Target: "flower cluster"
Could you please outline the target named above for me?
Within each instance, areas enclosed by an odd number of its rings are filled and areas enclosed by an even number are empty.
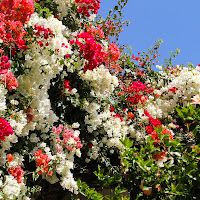
[[[49,170],[50,165],[49,167],[50,157],[49,159],[47,155],[42,153],[42,150],[39,150],[34,153],[34,154],[36,158],[35,160],[36,162],[36,167],[38,167],[41,169],[38,171],[38,175],[39,174],[47,173],[47,175],[52,175],[53,171],[52,173],[52,170]]]
[[[162,159],[167,156],[167,149],[162,145],[160,145],[161,141],[159,137],[159,135],[157,131],[153,129],[158,128],[163,127],[163,126],[160,120],[152,118],[150,114],[145,110],[144,113],[148,118],[150,125],[148,125],[145,129],[149,134],[154,142],[155,140],[154,144],[156,147],[160,146],[163,150],[162,152],[158,151],[154,152],[152,156],[152,158],[156,160],[160,166],[164,165],[161,163],[167,160]],[[169,137],[164,139],[164,140],[169,139],[169,140],[173,140],[173,135],[171,131],[166,128],[163,128],[161,132],[161,136],[162,135],[166,134],[170,136]]]
[[[60,150],[64,149],[68,149],[71,152],[77,149],[81,149],[83,147],[81,143],[80,138],[74,135],[70,129],[66,126],[65,127],[61,124],[56,128],[57,127],[53,127],[54,134],[57,134],[56,140],[57,144],[56,148],[57,148],[58,153],[59,153],[63,152]]]
[[[72,89],[70,85],[70,81],[69,80],[65,80],[64,83],[64,87],[68,89],[69,93]]]
[[[115,88],[118,84],[118,80],[116,76],[112,75],[111,74],[108,69],[105,68],[105,66],[101,65],[100,66],[92,71],[90,70],[86,71],[86,73],[82,75],[82,79],[87,81],[90,82],[90,86],[94,88],[93,93],[100,98],[105,98],[105,97],[113,92]]]
[[[146,85],[141,82],[137,81],[133,81],[135,82],[131,82],[133,83],[127,87],[123,86],[124,91],[128,94],[127,101],[132,103],[131,104],[131,105],[135,105],[139,103],[144,104],[147,100],[149,98],[142,93],[148,93],[152,91],[151,89],[147,89]]]
[[[109,43],[108,51],[108,55],[106,59],[106,62],[113,63],[117,61],[120,57],[120,51],[118,47],[114,44],[113,43]]]
[[[10,72],[8,73],[2,77],[2,79],[0,81],[4,83],[5,83],[5,87],[9,90],[16,89],[18,86],[17,78],[13,76],[14,75]]]
[[[0,27],[0,39],[6,44],[15,43],[18,47],[20,49],[26,49],[25,41],[22,39],[26,32],[23,27],[23,24],[19,21],[13,21],[7,20],[5,19],[5,15],[2,13],[0,13],[0,20],[1,18]]]
[[[14,158],[14,155],[13,157],[11,153],[7,155],[7,160],[8,162],[12,162]]]
[[[101,39],[105,38],[104,33],[102,30],[102,29],[98,24],[96,28],[93,28],[91,24],[88,25],[90,26],[86,26],[87,32],[87,33],[91,35],[96,39]]]
[[[87,16],[85,17],[90,17],[90,13],[88,12],[91,12],[95,14],[99,13],[98,12],[99,7],[100,9],[100,0],[75,0],[75,2],[78,6],[79,7],[77,11],[83,15]]]
[[[33,28],[35,27],[42,31],[38,32],[36,39],[36,43],[29,44],[26,51],[25,62],[24,64],[27,69],[28,73],[18,76],[18,85],[19,83],[18,91],[25,96],[31,96],[32,100],[30,106],[33,112],[30,114],[33,116],[30,123],[29,122],[23,130],[27,135],[29,130],[34,130],[36,126],[40,130],[44,132],[48,132],[55,121],[59,120],[53,111],[52,112],[48,91],[50,87],[50,83],[51,79],[55,78],[58,73],[60,73],[63,68],[64,62],[61,66],[59,62],[63,59],[66,54],[71,54],[70,44],[66,38],[62,33],[66,31],[66,27],[57,19],[52,16],[47,19],[39,17],[35,12],[32,16],[29,22],[28,21],[28,26]],[[44,37],[44,32],[46,32],[46,36],[50,36],[46,40]],[[48,42],[48,46],[41,46],[41,44],[47,44]],[[52,39],[52,32],[54,36]],[[68,48],[65,47],[67,44]],[[42,90],[40,89],[42,86]],[[46,121],[48,118],[48,122]]]
[[[11,175],[12,173],[12,176],[16,179],[18,183],[22,183],[23,182],[23,178],[24,172],[20,166],[18,167],[13,167],[8,169],[8,171]]]
[[[1,34],[0,39],[1,39],[6,43],[16,43],[17,47],[21,49],[26,49],[25,40],[24,42],[23,37],[26,33],[26,32],[23,27],[23,24],[28,22],[30,18],[34,11],[34,5],[33,0],[24,0],[20,1],[16,0],[2,0],[0,4],[0,8],[1,12],[0,17],[1,21],[0,26],[0,32]]]
[[[1,170],[0,173],[1,189],[0,199],[14,199],[19,198],[17,199],[22,199],[26,192],[27,187],[26,187],[24,183],[18,183],[16,179],[10,174],[11,175],[4,175],[4,177]]]
[[[1,12],[5,15],[6,20],[16,21],[20,21],[22,23],[27,23],[29,20],[34,11],[34,4],[32,0],[2,0],[0,4],[0,8]]]
[[[11,126],[10,127],[10,123],[6,120],[2,118],[0,118],[0,140],[3,141],[5,140],[5,136],[8,136],[13,134],[14,132]]]
[[[101,65],[104,59],[107,55],[105,51],[104,53],[102,46],[96,42],[96,41],[93,36],[86,32],[81,32],[83,33],[78,33],[76,37],[77,39],[75,42],[79,47],[80,54],[81,53],[82,53],[84,57],[87,61],[86,65],[84,67],[84,72],[86,72],[88,70],[92,70],[98,66],[99,65]],[[83,43],[79,41],[78,38],[84,40],[84,42]],[[75,41],[71,41],[71,44],[75,43],[73,42]]]
[[[178,67],[176,68],[177,72],[175,75],[175,73],[168,75],[164,72],[159,72],[162,77],[157,83],[156,81],[154,86],[157,90],[154,90],[155,101],[151,102],[149,101],[146,105],[146,109],[150,113],[152,117],[158,118],[162,118],[169,117],[169,114],[173,114],[174,113],[174,109],[178,104],[179,103],[185,106],[186,106],[193,96],[196,95],[199,90],[200,82],[198,78],[196,77],[199,77],[199,73],[198,68],[190,69],[186,67],[182,68]],[[167,79],[171,80],[168,84],[164,83],[163,79]]]
[[[12,65],[8,62],[9,58],[7,56],[4,56],[0,57],[0,65],[1,67],[0,72],[0,76],[2,74],[6,74],[8,72],[8,68]]]
[[[44,27],[35,25],[34,27],[36,36],[43,36],[46,41],[49,37],[53,38],[54,37],[53,33],[49,28],[45,29]],[[42,47],[45,45],[41,42],[43,41],[38,41],[38,44]],[[48,46],[49,44],[50,43],[46,42],[45,46]]]
[[[57,127],[54,126],[51,134],[52,146],[55,153],[54,160],[56,164],[55,168],[55,172],[61,176],[60,183],[63,188],[63,189],[67,189],[72,192],[77,193],[78,188],[77,185],[76,181],[74,180],[73,175],[71,171],[74,167],[74,155],[81,157],[81,153],[80,149],[83,147],[82,145],[79,137],[80,131],[78,131],[79,123],[73,123],[70,129],[68,126],[64,126],[61,124]],[[52,180],[59,181],[57,180],[59,179],[51,177],[54,179],[47,179],[50,183],[54,183],[54,181]],[[54,174],[53,172],[53,176],[55,176]]]

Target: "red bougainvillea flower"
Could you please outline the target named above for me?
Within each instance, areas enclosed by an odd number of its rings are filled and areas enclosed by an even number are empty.
[[[125,92],[129,94],[126,100],[132,103],[131,104],[131,105],[135,105],[139,103],[142,103],[140,104],[145,105],[146,100],[147,102],[148,97],[144,95],[144,93],[148,93],[152,92],[152,90],[147,88],[146,85],[139,81],[134,81],[127,87],[123,86],[123,88],[125,91]]]
[[[149,121],[151,125],[148,125],[145,129],[149,134],[155,142],[154,141],[154,145],[158,147],[159,146],[160,146],[161,140],[160,139],[158,134],[154,129],[154,127],[162,127],[162,124],[160,120],[152,118],[150,114],[146,111],[144,111],[144,113],[148,118],[149,116]],[[165,151],[165,152],[156,151],[152,157],[154,160],[158,160],[161,159],[161,160],[165,157],[167,156],[166,150],[164,146],[161,146]],[[168,134],[169,136],[169,137],[165,139],[175,140],[173,138],[173,135],[171,131],[166,128],[164,128],[161,133],[161,135]]]
[[[5,83],[5,85],[8,90],[15,89],[18,87],[18,83],[16,78],[15,78],[11,72],[9,74],[8,72],[5,76],[4,75],[0,81]]]
[[[157,127],[163,126],[162,125],[162,124],[160,120],[152,118],[151,116],[149,119],[149,123],[150,122],[152,126]]]
[[[146,85],[141,82],[137,81],[133,81],[131,85],[126,88],[127,87],[123,87],[126,92],[129,93],[137,93],[141,91],[147,91],[147,89]]]
[[[114,114],[116,115],[111,114],[112,118],[113,117],[119,118],[122,123],[123,119],[119,114]]]
[[[54,34],[53,33],[49,28],[45,29],[43,26],[39,26],[35,25],[34,28],[36,32],[34,33],[37,35],[44,35],[44,38],[47,39],[50,37],[51,38],[53,38]]]
[[[192,103],[190,104],[200,104],[200,94],[196,95],[192,98]]]
[[[110,105],[110,112],[114,112],[114,108]]]
[[[71,86],[70,85],[70,81],[69,80],[65,80],[64,83],[65,88],[67,88],[69,92],[72,90]]]
[[[151,134],[152,140],[155,140],[155,144],[160,143],[161,142],[159,138],[158,133],[155,131],[151,125],[150,125],[145,128],[148,134],[149,132],[150,136]],[[168,139],[173,140],[174,140],[173,137],[173,135],[171,131],[165,128],[166,129],[163,129],[161,133],[162,135],[167,134],[169,135]]]
[[[24,172],[20,166],[18,167],[13,167],[8,169],[8,171],[11,175],[12,173],[12,177],[13,175],[14,177],[17,181],[18,183],[22,183],[23,182],[23,178]]]
[[[144,109],[144,113],[147,117],[151,117],[151,115],[145,110]]]
[[[13,157],[11,153],[10,153],[8,154],[7,155],[7,160],[8,162],[12,162],[13,158],[14,160],[14,155]]]
[[[135,117],[135,116],[132,112],[128,112],[128,119],[134,119]]]
[[[5,74],[8,72],[8,68],[12,65],[8,62],[9,58],[7,56],[3,56],[1,57],[0,58],[0,67],[1,67],[0,71],[0,75]]]
[[[97,30],[96,28],[92,28],[92,27],[91,23],[89,26],[85,26],[87,30],[87,33],[91,35],[96,39],[100,39],[105,38],[104,33],[105,32],[103,32],[101,27],[97,25]]]
[[[87,16],[85,17],[90,17],[89,11],[90,12],[91,12],[95,14],[99,13],[98,12],[99,7],[100,9],[100,2],[102,1],[98,0],[75,0],[75,3],[80,7],[76,10],[83,15]]]
[[[2,0],[0,4],[0,9],[2,14],[6,15],[6,20],[15,21],[19,21],[23,23],[27,23],[29,20],[31,16],[34,12],[34,4],[33,0]]]
[[[129,89],[131,90],[129,91],[136,92],[143,91],[147,90],[147,89],[146,85],[141,82],[137,81],[133,81],[135,82],[132,82],[132,84]]]
[[[85,40],[85,42],[83,43],[79,42],[79,40],[77,40],[76,39],[75,44],[79,46],[79,49],[82,54],[88,62],[86,64],[84,67],[84,72],[86,72],[88,70],[92,70],[98,66],[98,65],[102,64],[105,58],[106,56],[107,58],[107,52],[104,52],[102,46],[96,42],[96,41],[93,36],[86,32],[82,32],[77,34],[76,38],[81,38]],[[72,40],[71,43],[73,43]]]
[[[161,160],[168,155],[167,154],[166,152],[155,152],[155,153],[152,157],[153,159],[158,161],[158,160],[162,159]]]
[[[147,133],[152,134],[154,130],[153,126],[149,125],[146,127],[145,126],[145,131],[146,129]]]
[[[52,171],[49,171],[48,166],[49,168],[49,164],[50,158],[49,159],[47,155],[42,153],[42,150],[39,150],[34,153],[36,157],[35,162],[36,160],[36,167],[40,167],[41,169],[42,170],[38,171],[38,174],[42,174],[46,172],[48,176],[49,175],[52,175]]]
[[[165,128],[165,129],[162,130],[161,134],[163,135],[164,134],[168,134],[169,136],[169,138],[167,139],[174,140],[173,137],[173,135],[171,131]]]
[[[0,56],[0,61],[1,61],[0,65],[3,69],[4,68],[8,69],[9,68],[11,64],[9,63],[7,63],[9,59],[7,56],[2,56],[1,58]]]
[[[131,96],[127,97],[126,101],[127,100],[129,102],[131,102],[131,105],[135,105],[139,103],[141,103],[143,106],[146,99],[147,101],[147,99],[144,95],[134,94]]]
[[[23,41],[23,36],[27,33],[24,29],[23,24],[28,22],[31,16],[34,12],[34,4],[33,0],[2,0],[0,3],[0,12],[1,10],[0,17],[0,39],[1,39],[6,43],[15,43],[18,47],[20,49],[26,49],[27,47],[24,40]]]
[[[168,92],[172,91],[173,93],[177,92],[175,91],[179,89],[175,87],[172,88],[168,90]]]
[[[113,43],[109,43],[108,52],[108,56],[105,61],[106,62],[113,63],[111,62],[116,62],[120,57],[120,51],[118,47],[114,44]]]
[[[32,108],[29,106],[26,111],[27,119],[28,124],[29,123],[33,121],[35,115]]]
[[[148,118],[149,116],[149,122],[150,122],[152,126],[157,127],[163,126],[162,125],[162,124],[160,120],[152,118],[150,114],[145,110],[144,113]]]
[[[123,71],[123,70],[120,66],[119,64],[115,64],[111,63],[110,65],[110,69],[116,70],[115,71],[115,73],[118,73]]]
[[[8,136],[13,134],[14,132],[9,122],[8,123],[5,119],[1,118],[0,119],[0,140],[3,141],[5,140],[5,136]]]
[[[8,20],[5,19],[5,15],[1,13],[0,14],[0,39],[2,39],[4,43],[8,44],[9,43],[15,43],[18,47],[20,49],[26,49],[25,41],[22,39],[23,37],[26,33],[26,31],[24,30],[22,22],[18,21],[14,21]]]

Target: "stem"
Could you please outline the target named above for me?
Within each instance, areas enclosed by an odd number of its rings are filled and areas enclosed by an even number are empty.
[[[33,174],[33,172],[29,172],[24,175],[25,176],[31,174]]]

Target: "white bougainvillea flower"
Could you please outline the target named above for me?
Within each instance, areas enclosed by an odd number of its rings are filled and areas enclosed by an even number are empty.
[[[192,98],[192,103],[190,104],[200,104],[200,94],[196,95]]]

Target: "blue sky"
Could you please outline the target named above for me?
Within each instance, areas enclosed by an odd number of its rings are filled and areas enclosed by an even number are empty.
[[[183,64],[186,66],[188,62],[192,63],[196,67],[200,62],[200,0],[191,0],[193,1],[183,0],[128,0],[128,4],[126,6],[122,11],[125,20],[131,20],[131,24],[121,33],[119,40],[120,43],[131,45],[133,49],[132,50],[134,54],[145,51],[153,45],[155,40],[162,39],[163,41],[161,46],[160,51],[162,55],[159,60],[161,65],[163,59],[168,58],[169,54],[169,51],[175,51],[176,48],[180,49],[180,53],[176,60],[173,61],[174,64]],[[118,0],[101,0],[101,8],[99,12],[102,16],[107,16],[108,11],[113,8],[117,4]]]

